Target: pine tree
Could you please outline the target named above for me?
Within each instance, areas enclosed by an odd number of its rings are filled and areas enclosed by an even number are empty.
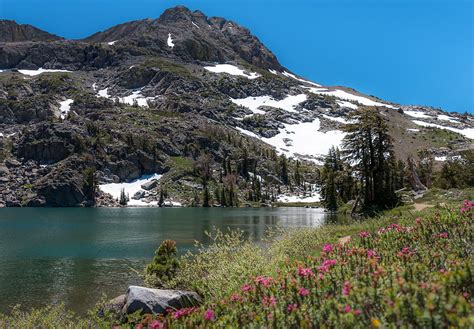
[[[163,187],[160,188],[159,200],[158,205],[159,207],[163,207],[164,205],[164,196]]]
[[[202,206],[205,207],[209,207],[210,205],[210,195],[209,190],[207,185],[204,186],[203,197],[203,201]]]
[[[146,274],[153,277],[154,285],[160,287],[165,287],[167,282],[174,278],[179,267],[179,261],[178,263],[177,253],[176,242],[172,240],[164,240],[156,251],[154,257],[152,261],[146,268]]]
[[[288,185],[289,184],[288,165],[287,160],[284,154],[280,156],[279,166],[280,170],[280,178],[284,185]]]
[[[367,212],[375,211],[392,207],[396,204],[398,200],[395,194],[394,173],[394,167],[395,159],[393,153],[392,139],[388,134],[388,127],[377,109],[367,108],[362,108],[350,114],[355,122],[345,126],[346,135],[343,141],[345,156],[346,161],[351,164],[360,178],[361,191],[360,192],[363,203],[363,210]]]
[[[119,204],[123,206],[126,206],[128,203],[129,199],[128,195],[126,195],[124,188],[122,188],[120,193]]]
[[[298,159],[296,162],[295,171],[294,175],[295,183],[298,186],[300,186],[301,182],[300,169],[300,164]]]

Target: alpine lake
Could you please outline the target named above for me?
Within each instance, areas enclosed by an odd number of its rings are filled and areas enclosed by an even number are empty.
[[[229,229],[241,229],[253,241],[260,242],[269,228],[317,227],[332,222],[338,222],[345,219],[326,213],[321,208],[282,208],[6,208],[0,209],[0,297],[0,313],[8,313],[15,304],[27,309],[42,307],[53,304],[65,303],[67,309],[83,314],[104,296],[112,298],[124,293],[129,285],[143,283],[141,276],[146,265],[152,258],[161,241],[165,239],[176,240],[179,254],[193,249],[195,242],[210,243],[206,233],[216,228],[225,231]]]

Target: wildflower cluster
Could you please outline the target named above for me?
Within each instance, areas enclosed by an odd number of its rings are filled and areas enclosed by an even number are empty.
[[[228,327],[321,327],[382,327],[390,324],[403,327],[471,327],[474,302],[472,295],[474,288],[471,248],[473,243],[472,222],[474,211],[474,202],[466,201],[460,211],[442,211],[425,218],[418,218],[407,225],[393,223],[374,232],[361,232],[349,242],[344,244],[325,244],[316,256],[309,256],[303,261],[288,261],[272,276],[259,276],[251,278],[237,291],[224,300],[210,301],[200,308],[184,311],[177,316],[176,312],[164,319],[166,327],[201,327],[205,326]]]

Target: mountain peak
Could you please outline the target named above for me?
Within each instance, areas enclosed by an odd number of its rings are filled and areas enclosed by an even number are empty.
[[[37,41],[51,41],[63,39],[61,37],[54,35],[39,29],[31,25],[27,24],[19,24],[12,20],[0,20],[0,42],[14,42]]]

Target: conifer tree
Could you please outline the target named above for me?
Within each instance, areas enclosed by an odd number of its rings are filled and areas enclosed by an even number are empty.
[[[351,164],[360,180],[361,189],[360,193],[363,203],[363,210],[367,212],[375,211],[392,207],[396,204],[398,200],[395,194],[394,173],[394,160],[392,139],[388,133],[388,127],[383,118],[375,108],[362,108],[350,114],[354,122],[345,126],[346,135],[343,141],[343,145],[346,161]]]

